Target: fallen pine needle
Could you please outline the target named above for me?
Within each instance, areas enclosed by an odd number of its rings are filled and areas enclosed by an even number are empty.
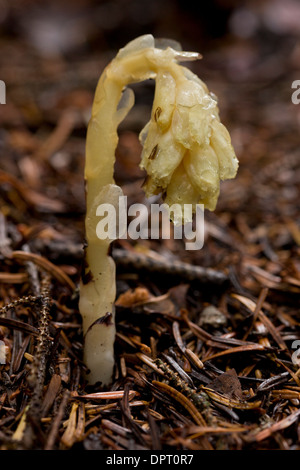
[[[30,253],[22,251],[14,251],[11,255],[12,258],[17,260],[24,261],[30,261],[34,263],[45,270],[59,281],[69,286],[72,291],[76,289],[75,285],[68,275],[62,271],[59,267],[55,265],[44,257],[34,253]]]
[[[117,399],[117,400],[123,398],[124,394],[124,390],[120,391],[102,392],[98,392],[79,396],[73,397],[77,399],[80,398],[98,400]],[[129,393],[129,399],[131,399],[139,394],[137,393],[139,392],[133,391],[135,390],[130,390]]]
[[[202,362],[210,361],[210,360],[215,358],[218,357],[230,354],[245,352],[250,351],[261,351],[266,349],[265,347],[259,344],[250,344],[248,345],[240,346],[221,351],[217,353],[211,355],[207,357],[202,359]]]
[[[26,273],[9,273],[1,272],[0,275],[0,283],[17,284],[22,284],[28,281],[28,274]]]
[[[249,427],[245,426],[236,426],[232,425],[231,427],[209,426],[195,426],[190,428],[189,431],[189,437],[190,439],[194,439],[203,435],[208,434],[221,434],[240,433],[249,431]]]
[[[206,426],[206,422],[199,411],[191,401],[181,393],[172,387],[162,382],[154,380],[152,382],[153,385],[170,396],[182,405],[189,413],[197,425]]]
[[[76,439],[75,433],[76,429],[78,403],[73,403],[66,430],[65,431],[61,439],[61,443],[66,447],[72,447]]]
[[[27,405],[23,413],[17,428],[12,437],[13,440],[16,441],[22,441],[24,433],[26,426],[26,422],[27,412],[29,408]]]

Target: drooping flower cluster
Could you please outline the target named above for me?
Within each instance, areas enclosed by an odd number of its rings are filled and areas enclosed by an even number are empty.
[[[188,69],[179,65],[182,73],[174,78],[170,71],[160,71],[157,75],[154,102],[150,120],[140,134],[140,139],[143,146],[141,168],[146,169],[147,175],[144,187],[147,197],[162,193],[165,204],[194,204],[203,204],[208,210],[215,210],[220,190],[220,180],[230,179],[235,177],[238,167],[238,161],[231,143],[230,135],[225,127],[220,121],[216,97],[211,94],[204,83],[193,73]]]

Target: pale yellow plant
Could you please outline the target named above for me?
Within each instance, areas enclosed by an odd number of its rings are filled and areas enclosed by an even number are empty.
[[[173,42],[165,44],[163,48],[157,46],[152,35],[145,35],[134,40],[121,50],[102,73],[96,91],[87,135],[85,176],[86,182],[86,233],[85,268],[80,287],[80,309],[85,337],[84,360],[90,371],[88,377],[91,384],[100,381],[103,385],[110,384],[113,374],[115,329],[114,312],[115,288],[115,265],[108,253],[112,239],[101,240],[97,235],[97,207],[108,202],[117,209],[122,190],[114,182],[113,178],[116,146],[118,142],[117,128],[134,104],[134,93],[127,86],[132,83],[155,78],[155,95],[150,121],[141,132],[140,139],[143,146],[141,166],[148,173],[144,187],[147,196],[162,194],[166,204],[194,204],[202,204],[209,210],[215,209],[220,189],[220,180],[234,178],[237,172],[238,164],[227,130],[220,121],[216,97],[211,94],[204,83],[188,69],[178,63],[187,60],[195,60],[200,57],[198,53],[180,51],[173,47]],[[174,223],[183,223],[186,219],[175,219]]]

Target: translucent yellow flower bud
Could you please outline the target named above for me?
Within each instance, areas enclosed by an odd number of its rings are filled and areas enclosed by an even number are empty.
[[[185,204],[191,204],[195,206],[199,201],[199,192],[194,188],[188,175],[187,174],[182,162],[174,172],[170,183],[167,188],[166,195],[164,202],[169,205],[178,204],[182,206]]]
[[[219,176],[219,161],[217,156],[213,149],[209,145],[203,146],[195,145],[191,151],[187,152],[183,161],[185,170],[193,186],[198,192],[200,196],[198,202],[204,203],[205,209],[214,210],[217,202],[217,198],[219,194],[220,181]]]

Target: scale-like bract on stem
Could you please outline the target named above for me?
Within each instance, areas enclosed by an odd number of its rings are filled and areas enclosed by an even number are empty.
[[[85,264],[80,286],[80,310],[83,320],[83,328],[85,337],[84,360],[89,370],[88,379],[90,383],[100,382],[106,386],[113,378],[115,325],[114,316],[115,286],[115,265],[108,253],[112,239],[100,239],[97,235],[97,207],[101,204],[112,204],[118,211],[118,204],[122,191],[114,182],[115,151],[118,143],[117,127],[134,104],[134,94],[127,86],[131,83],[153,78],[156,83],[154,100],[150,121],[141,132],[140,137],[143,148],[140,167],[146,170],[147,176],[144,186],[147,197],[160,193],[164,194],[166,204],[192,204],[195,210],[198,203],[210,210],[214,210],[219,196],[220,180],[235,177],[239,165],[231,144],[229,133],[220,121],[216,97],[211,94],[204,83],[193,72],[178,63],[200,58],[199,53],[179,51],[173,40],[157,46],[152,35],[145,35],[136,39],[123,48],[102,73],[96,91],[87,135],[85,176],[86,184],[86,237]],[[188,220],[175,219],[173,223],[180,224]]]

